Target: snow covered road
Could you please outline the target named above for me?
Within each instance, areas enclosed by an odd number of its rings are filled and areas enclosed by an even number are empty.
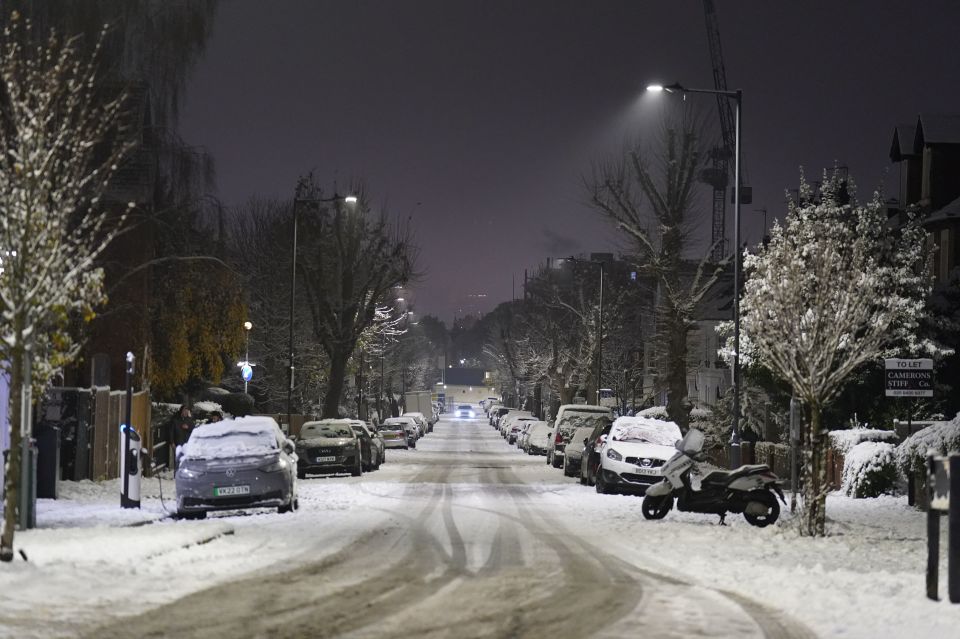
[[[90,637],[171,636],[196,637],[566,637],[688,636],[787,637],[809,636],[795,621],[747,600],[688,584],[625,558],[604,540],[609,532],[578,511],[579,500],[556,500],[559,473],[545,465],[542,457],[528,457],[508,445],[482,420],[444,421],[412,451],[388,451],[388,462],[380,471],[359,477],[316,478],[300,482],[301,510],[292,516],[275,515],[216,517],[215,522],[231,522],[235,534],[203,546],[226,566],[223,550],[247,539],[283,539],[289,556],[266,563],[245,575],[209,578],[218,584],[129,618],[115,619],[88,632]],[[603,499],[585,487],[579,487],[588,499]],[[276,546],[265,555],[276,556]]]

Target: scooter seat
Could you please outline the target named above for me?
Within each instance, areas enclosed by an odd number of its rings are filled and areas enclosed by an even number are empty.
[[[769,466],[765,464],[759,464],[757,465],[743,465],[736,469],[728,471],[713,471],[703,477],[702,483],[713,484],[724,484],[734,480],[734,479],[760,471],[769,470]]]

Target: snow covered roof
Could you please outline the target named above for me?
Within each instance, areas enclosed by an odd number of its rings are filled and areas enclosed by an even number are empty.
[[[940,209],[933,212],[923,219],[923,226],[929,226],[934,225],[940,222],[956,220],[960,219],[960,196]]]
[[[928,114],[919,116],[914,139],[913,150],[914,154],[921,153],[925,145],[934,144],[960,144],[960,114]]]
[[[899,124],[895,127],[890,152],[890,158],[892,162],[900,162],[906,157],[914,155],[914,145],[916,133],[916,126],[912,124]]]

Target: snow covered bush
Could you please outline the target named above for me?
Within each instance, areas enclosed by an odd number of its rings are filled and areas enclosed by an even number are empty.
[[[897,449],[896,456],[896,462],[901,472],[906,476],[921,474],[925,472],[925,460],[929,451],[934,451],[938,454],[944,455],[950,452],[960,452],[960,413],[953,420],[934,424],[915,433],[904,440]]]
[[[886,430],[863,428],[851,428],[853,429],[835,430],[828,433],[833,448],[846,456],[850,450],[857,445],[863,442],[883,442],[896,444],[898,438],[896,432],[891,430]]]
[[[842,487],[844,493],[855,498],[875,497],[893,492],[897,481],[895,446],[887,442],[863,441],[853,446],[845,454]]]

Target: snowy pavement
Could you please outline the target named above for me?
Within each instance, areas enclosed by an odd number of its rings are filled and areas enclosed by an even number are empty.
[[[732,515],[726,528],[715,525],[716,518],[672,512],[661,522],[644,521],[636,497],[600,495],[508,445],[482,420],[443,421],[413,451],[389,451],[382,470],[359,477],[313,478],[299,482],[300,511],[283,516],[270,511],[213,515],[205,521],[162,521],[135,524],[164,517],[156,480],[145,480],[142,512],[120,510],[116,482],[64,484],[60,501],[41,500],[38,509],[39,529],[17,535],[18,545],[30,559],[0,566],[0,637],[82,636],[497,637],[595,636],[834,637],[953,636],[960,624],[960,607],[924,599],[925,515],[907,507],[903,499],[856,500],[831,496],[828,505],[831,536],[817,541],[797,536],[786,513],[780,525],[758,530]],[[174,486],[163,484],[168,507]]]

